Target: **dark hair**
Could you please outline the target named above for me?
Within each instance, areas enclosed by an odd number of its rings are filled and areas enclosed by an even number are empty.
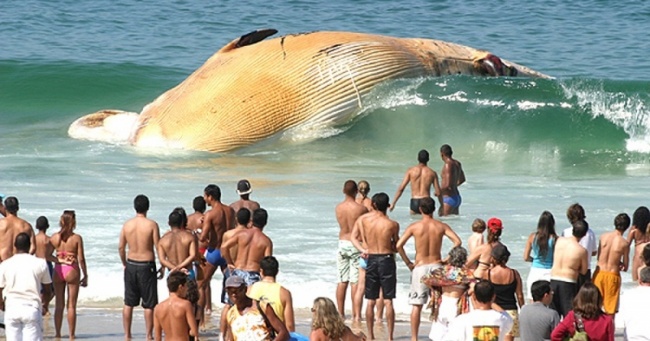
[[[579,313],[584,319],[595,319],[603,313],[601,309],[603,299],[599,290],[592,282],[585,282],[579,290],[573,301],[573,309],[574,313]]]
[[[642,256],[643,261],[646,266],[650,266],[650,243],[646,243],[644,247],[643,248],[641,256]]]
[[[572,223],[573,230],[572,232],[574,237],[580,238],[584,237],[587,233],[589,226],[587,222],[583,220],[577,220]]]
[[[178,211],[174,210],[169,215],[168,219],[168,223],[170,227],[175,228],[173,227],[180,228],[182,225],[183,219],[181,215]]]
[[[343,193],[347,195],[348,196],[353,197],[357,194],[358,190],[358,188],[356,182],[352,180],[348,180],[344,183],[343,192]]]
[[[441,146],[440,151],[442,155],[449,157],[451,157],[453,153],[451,146],[447,144],[445,144]]]
[[[488,228],[487,231],[488,231],[487,238],[487,242],[489,243],[493,243],[499,241],[502,233],[502,229],[493,230],[493,229]]]
[[[141,214],[145,213],[149,210],[150,204],[148,197],[146,195],[140,194],[141,195],[137,195],[134,199],[134,208],[136,212]]]
[[[550,283],[549,281],[543,280],[539,280],[532,283],[530,291],[534,302],[542,301],[541,300],[545,294],[547,294],[551,292]]]
[[[386,213],[386,211],[388,207],[389,201],[389,197],[386,193],[382,192],[378,193],[376,193],[372,198],[372,203],[376,210],[381,211],[381,212]]]
[[[197,283],[197,281],[193,279],[188,279],[187,283],[186,284],[187,290],[185,299],[186,298],[193,305],[197,305],[199,298],[199,291]]]
[[[251,219],[251,213],[249,209],[244,207],[238,210],[236,214],[236,219],[238,224],[246,226]]]
[[[207,196],[211,197],[215,200],[220,201],[221,199],[221,191],[219,187],[214,184],[210,184],[205,187],[204,192]]]
[[[276,258],[272,256],[265,256],[260,262],[260,267],[263,271],[265,277],[266,276],[276,277],[279,271],[279,264]]]
[[[46,216],[39,216],[36,221],[36,229],[40,231],[46,231],[49,227],[49,222]]]
[[[206,211],[206,203],[204,198],[202,197],[204,196],[196,196],[193,200],[193,207],[194,211],[195,211],[203,213]]]
[[[650,224],[650,210],[644,206],[640,206],[634,211],[632,221],[632,225],[637,229],[642,232],[647,234],[650,233],[648,227]]]
[[[266,210],[262,208],[257,208],[253,213],[253,219],[252,217],[253,226],[262,229],[265,227],[268,221],[268,214]]]
[[[455,267],[459,268],[463,268],[467,260],[468,255],[467,251],[464,247],[460,246],[456,246],[451,249],[448,254],[449,255],[448,262],[450,264]]]
[[[576,221],[580,220],[584,220],[586,217],[584,209],[580,204],[576,203],[568,207],[566,215],[570,223],[574,223]]]
[[[630,224],[630,217],[625,213],[620,213],[615,217],[614,224],[616,230],[623,232],[629,228]]]
[[[639,280],[642,282],[640,283],[645,283],[650,284],[650,267],[646,266],[639,271]]]
[[[493,284],[486,280],[479,280],[475,285],[474,290],[474,294],[477,301],[481,303],[491,303],[495,293]]]
[[[557,237],[555,230],[555,221],[553,215],[548,211],[544,211],[539,217],[535,241],[539,249],[538,253],[540,257],[545,258],[549,251],[549,245],[548,241],[549,237],[553,237],[555,241]]]
[[[13,196],[12,196],[5,198],[4,205],[7,212],[13,215],[16,215],[19,209],[19,202],[17,198]]]
[[[429,153],[427,150],[423,149],[419,151],[418,156],[418,161],[421,163],[426,164],[429,160]]]
[[[180,271],[175,271],[170,273],[167,279],[167,286],[169,290],[169,292],[177,292],[180,285],[184,285],[187,284],[188,278],[188,277],[184,272]]]
[[[435,210],[435,203],[433,199],[429,197],[425,197],[420,199],[419,207],[423,215],[431,215]]]
[[[24,232],[20,232],[16,237],[14,243],[14,247],[15,247],[17,251],[25,252],[29,252],[31,246],[31,242],[30,238],[28,234]]]
[[[176,207],[173,211],[173,212],[177,212],[181,217],[180,227],[182,228],[186,228],[187,226],[188,219],[187,216],[185,209],[182,207]]]

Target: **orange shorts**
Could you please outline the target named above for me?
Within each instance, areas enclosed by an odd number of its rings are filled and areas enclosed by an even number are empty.
[[[618,307],[621,284],[621,276],[617,273],[601,271],[602,270],[596,270],[593,277],[593,282],[595,286],[597,286],[603,297],[603,307],[605,312],[610,315],[614,314],[618,311]]]

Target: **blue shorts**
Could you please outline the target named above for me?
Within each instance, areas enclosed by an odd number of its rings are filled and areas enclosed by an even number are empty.
[[[227,264],[225,259],[221,255],[220,249],[212,248],[208,248],[205,255],[207,262],[217,268],[222,267],[226,267]]]
[[[458,193],[458,195],[450,196],[443,196],[443,203],[448,205],[452,207],[453,208],[457,208],[461,205],[462,201],[461,197]]]
[[[364,270],[367,270],[367,259],[360,257],[359,260],[359,267]]]

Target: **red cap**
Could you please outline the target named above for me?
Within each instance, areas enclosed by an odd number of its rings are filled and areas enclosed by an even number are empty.
[[[492,217],[494,218],[490,218],[487,223],[487,226],[493,233],[499,230],[503,229],[502,221],[500,219],[496,218]]]

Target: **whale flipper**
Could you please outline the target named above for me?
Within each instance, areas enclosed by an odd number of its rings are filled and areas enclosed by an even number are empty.
[[[234,49],[254,44],[263,40],[266,38],[275,34],[278,32],[276,29],[259,29],[245,34],[240,37],[235,39],[229,43],[219,50],[219,53],[227,52]]]

